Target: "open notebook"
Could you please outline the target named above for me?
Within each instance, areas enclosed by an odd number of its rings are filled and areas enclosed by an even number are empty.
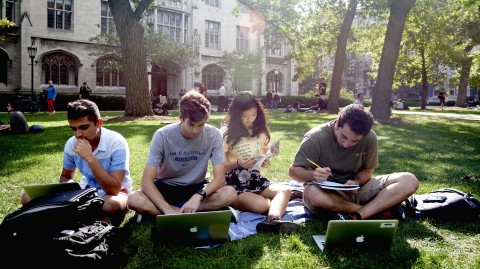
[[[313,238],[318,246],[322,251],[330,251],[334,249],[359,249],[372,248],[385,250],[389,250],[398,226],[398,220],[332,220],[328,222],[326,235],[313,235]]]
[[[156,222],[152,234],[152,239],[156,241],[161,242],[178,245],[200,246],[204,246],[224,243],[229,241],[229,234],[228,234],[232,212],[231,210],[222,210],[218,211],[214,211],[190,213],[163,215],[156,215]]]

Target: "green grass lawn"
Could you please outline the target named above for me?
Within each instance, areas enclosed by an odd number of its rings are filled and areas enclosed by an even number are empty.
[[[318,250],[311,235],[325,233],[327,222],[318,220],[310,221],[304,224],[302,234],[286,236],[258,234],[211,249],[180,248],[156,244],[149,238],[153,222],[136,223],[133,218],[134,214],[130,212],[120,227],[118,235],[121,245],[122,268],[366,268],[480,268],[480,233],[479,223],[466,222],[404,221],[400,223],[391,251],[381,252],[350,252],[326,254]],[[394,114],[395,123],[373,125],[379,139],[379,165],[374,174],[382,174],[397,171],[408,171],[414,173],[420,181],[419,194],[443,187],[453,187],[471,193],[480,199],[480,181],[463,181],[463,176],[470,174],[480,175],[480,121],[455,120],[419,115],[404,115]],[[20,200],[23,184],[57,182],[62,168],[62,156],[64,144],[72,134],[67,126],[66,113],[58,112],[52,116],[42,113],[36,115],[25,114],[29,124],[42,124],[46,131],[36,135],[12,136],[0,136],[0,221],[10,212],[20,207]],[[279,111],[269,111],[269,126],[272,133],[272,141],[281,140],[280,155],[273,158],[270,166],[263,170],[263,174],[273,182],[288,181],[288,168],[305,132],[320,123],[333,119],[337,115],[325,114],[291,113],[286,114]],[[122,133],[129,143],[131,153],[130,166],[135,189],[139,187],[141,177],[147,156],[152,135],[161,125],[160,120],[150,121],[138,120],[121,122],[108,119],[104,126]],[[209,123],[218,127],[224,113],[213,113]],[[452,109],[446,112],[480,114],[472,111]],[[121,115],[121,112],[102,113],[103,117]],[[0,120],[7,120],[8,114],[0,114]],[[430,109],[426,111],[437,112],[441,109]]]

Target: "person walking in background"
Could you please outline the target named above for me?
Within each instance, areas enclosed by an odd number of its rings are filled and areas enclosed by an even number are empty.
[[[57,90],[52,81],[51,80],[48,82],[49,86],[47,88],[47,105],[50,115],[55,114],[55,111],[54,104],[57,94]]]
[[[356,98],[357,97],[354,101],[353,104],[363,105],[364,94],[362,93],[357,93],[357,94]]]
[[[186,90],[185,89],[181,89],[179,93],[179,97],[180,99],[186,94]]]
[[[220,131],[213,126],[206,123],[210,113],[210,102],[197,91],[190,91],[180,100],[179,114],[180,122],[167,125],[158,129],[153,136],[149,152],[140,185],[141,189],[131,194],[128,199],[128,207],[137,212],[137,222],[140,222],[144,214],[150,215],[188,213],[203,211],[217,210],[229,206],[236,198],[235,188],[225,185],[225,172],[224,168],[225,156],[222,145],[223,141]],[[213,169],[213,179],[207,181],[207,174],[210,159]]]
[[[207,97],[207,90],[206,86],[202,83],[201,83],[199,88],[199,92],[206,97]]]
[[[264,154],[268,151],[270,139],[266,113],[260,101],[249,92],[240,92],[233,100],[224,119],[221,129],[224,141],[223,146],[227,160],[224,164],[227,184],[235,188],[238,196],[232,206],[242,211],[247,211],[267,215],[265,220],[256,225],[257,232],[270,232],[290,234],[301,230],[300,224],[281,220],[284,214],[293,191],[278,184],[271,184],[269,180],[260,174],[260,167],[252,168],[257,161],[253,156]],[[260,166],[265,167],[269,165],[270,160],[268,157]]]
[[[28,126],[27,121],[22,112],[18,111],[17,112],[16,106],[17,108],[17,104],[13,102],[9,102],[7,105],[7,111],[10,115],[10,120],[9,124],[3,123],[5,122],[0,121],[0,134],[26,134],[28,131]]]
[[[273,96],[272,109],[272,110],[276,110],[281,101],[281,98],[277,91],[276,90]]]
[[[273,108],[273,95],[270,89],[267,89],[266,94],[265,101],[266,99],[266,107],[269,111],[270,110]]]
[[[228,108],[225,108],[226,96],[226,90],[223,82],[221,82],[220,85],[220,87],[218,91],[218,96],[217,103],[218,109],[217,107],[217,112],[223,112]]]
[[[91,88],[87,85],[87,82],[83,82],[83,84],[80,88],[79,93],[79,99],[89,99],[90,93],[92,92]]]
[[[442,91],[441,90],[438,94],[438,96],[440,103],[441,109],[443,110],[445,105],[445,101],[446,97],[444,92]]]
[[[323,77],[321,77],[318,79],[319,83],[319,93],[320,97],[325,98],[326,96],[326,87],[327,89],[326,79]]]
[[[404,219],[404,213],[400,205],[403,201],[415,193],[419,185],[417,178],[413,174],[406,172],[396,172],[392,174],[373,176],[373,171],[378,165],[378,152],[377,137],[372,128],[374,120],[373,115],[362,106],[351,104],[342,109],[339,113],[337,119],[320,125],[307,132],[304,137],[289,169],[289,177],[304,184],[304,202],[306,207],[313,212],[327,214],[327,217],[337,214],[334,218],[345,220],[374,219],[382,219],[391,218]],[[332,190],[324,189],[314,183],[330,181],[346,185],[359,185],[360,189],[352,191]]]

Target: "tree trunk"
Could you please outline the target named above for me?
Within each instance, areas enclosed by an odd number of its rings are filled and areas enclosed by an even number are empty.
[[[371,111],[376,120],[386,120],[390,118],[390,104],[392,92],[392,88],[394,77],[396,64],[398,60],[400,45],[406,19],[410,10],[417,0],[393,0],[390,7],[390,14],[384,44],[380,61],[376,84],[374,88]]]
[[[420,50],[421,59],[422,63],[421,76],[422,74],[422,84],[421,103],[421,109],[426,109],[427,89],[427,73],[425,59],[425,48],[422,46]]]
[[[348,37],[348,34],[351,28],[352,23],[356,13],[357,6],[358,0],[351,0],[350,2],[341,27],[337,42],[337,50],[336,48],[334,67],[332,77],[330,92],[328,99],[327,111],[333,113],[337,113],[339,110],[339,102],[342,77],[344,71],[346,55],[346,49]]]
[[[466,102],[466,96],[468,81],[471,69],[473,59],[471,58],[473,57],[468,57],[468,55],[473,48],[473,46],[472,45],[468,45],[464,50],[464,57],[461,61],[461,67],[459,83],[459,89],[456,102],[455,105],[457,107],[464,107]]]
[[[142,0],[133,12],[129,0],[110,0],[108,1],[115,23],[116,29],[120,39],[123,63],[124,79],[126,89],[125,112],[125,116],[142,116],[153,115],[151,105],[151,99],[148,84],[148,78],[146,60],[146,53],[144,39],[144,28],[140,23],[140,18],[152,0]]]

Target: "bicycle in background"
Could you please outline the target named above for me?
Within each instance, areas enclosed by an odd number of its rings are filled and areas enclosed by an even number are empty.
[[[29,112],[33,114],[39,113],[41,109],[40,100],[40,96],[38,92],[34,90],[33,94],[28,93],[28,94],[24,93],[20,93],[17,95],[18,99],[18,103],[19,105],[18,110],[25,113],[25,112]]]

